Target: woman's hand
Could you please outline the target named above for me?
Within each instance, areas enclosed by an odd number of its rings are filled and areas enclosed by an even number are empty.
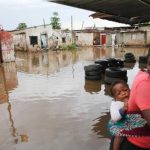
[[[128,110],[128,101],[126,101],[128,100],[124,101],[124,107],[123,108],[125,112]]]

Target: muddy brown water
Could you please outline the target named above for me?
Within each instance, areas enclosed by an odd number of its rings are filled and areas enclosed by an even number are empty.
[[[107,123],[109,119],[109,107],[112,98],[109,95],[109,85],[105,84],[103,80],[94,82],[85,80],[84,73],[84,65],[94,64],[94,60],[112,57],[123,58],[124,54],[128,52],[132,52],[138,61],[139,55],[140,56],[146,55],[148,52],[147,48],[98,48],[85,48],[72,51],[61,51],[56,52],[52,51],[40,53],[36,53],[16,52],[16,62],[8,63],[3,64],[0,68],[0,146],[0,150],[108,150],[110,141],[108,132],[107,131]],[[127,69],[128,77],[128,84],[131,86],[133,80],[141,65],[139,65],[137,60],[136,64],[125,64],[125,68]]]

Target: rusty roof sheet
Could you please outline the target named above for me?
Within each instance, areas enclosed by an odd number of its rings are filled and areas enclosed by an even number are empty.
[[[149,22],[150,18],[150,0],[48,0],[48,1],[66,5],[70,6],[84,9],[94,11],[97,13],[90,15],[93,16],[95,18],[108,19],[106,20],[114,21],[122,23],[130,24],[131,25],[141,23]]]

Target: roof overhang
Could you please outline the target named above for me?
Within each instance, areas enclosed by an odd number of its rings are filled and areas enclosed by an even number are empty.
[[[97,13],[90,15],[94,18],[99,18],[118,22],[132,25],[142,23],[149,22],[150,20],[150,0],[48,0],[48,1],[60,4],[62,4],[66,5],[83,9],[90,10],[95,12]]]

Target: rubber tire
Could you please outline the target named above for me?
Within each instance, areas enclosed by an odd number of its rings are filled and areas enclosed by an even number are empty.
[[[101,76],[89,76],[85,75],[85,79],[88,80],[101,80]]]
[[[124,65],[122,64],[124,64],[123,60],[120,59],[110,58],[106,60],[110,61],[109,62],[108,66],[111,67],[123,67]]]
[[[95,64],[98,64],[102,66],[102,70],[105,70],[108,66],[108,61],[106,60],[104,60],[100,59],[102,60],[97,60],[96,59]]]
[[[120,67],[124,67],[124,61],[120,59],[116,60],[118,61],[118,66]]]
[[[116,78],[120,78],[128,76],[127,75],[127,70],[119,68],[116,68],[112,69],[114,68],[110,69],[112,68],[107,68],[105,71],[105,75],[109,77]]]
[[[123,56],[126,57],[131,57],[135,55],[132,53],[127,53]]]
[[[126,56],[125,59],[135,59],[135,57],[133,56]]]
[[[147,63],[147,56],[140,56],[139,59],[139,63]]]
[[[134,59],[125,59],[124,62],[131,63],[135,63],[137,61]]]
[[[85,71],[85,75],[90,76],[96,76],[101,75],[102,71],[101,70],[99,71]]]
[[[84,66],[84,70],[87,71],[97,71],[102,70],[102,66],[98,64],[94,64],[92,65]]]
[[[139,63],[139,68],[142,70],[147,69],[147,63]]]
[[[95,64],[98,64],[107,66],[108,64],[108,60],[102,59],[98,60],[97,61],[96,59]]]
[[[124,80],[126,83],[128,79],[127,77],[121,78],[114,78],[106,76],[105,75],[104,80],[105,82],[109,84],[111,84],[116,81],[119,80]]]

